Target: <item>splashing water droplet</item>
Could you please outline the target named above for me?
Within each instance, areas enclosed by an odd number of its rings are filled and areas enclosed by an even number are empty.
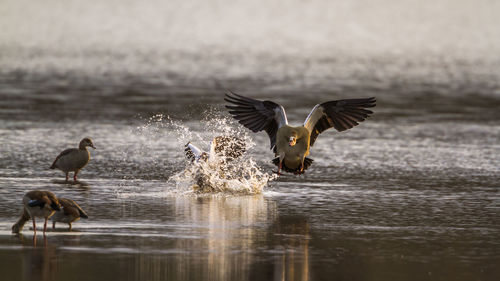
[[[185,170],[178,173],[168,180],[175,182],[177,190],[183,190],[187,192],[202,193],[218,193],[241,194],[257,194],[261,193],[268,182],[276,178],[276,175],[269,174],[262,172],[253,159],[247,155],[243,155],[240,159],[229,161],[224,157],[212,156],[206,161],[201,161],[188,164]]]
[[[174,120],[167,115],[157,114],[146,119],[145,124],[136,128],[134,133],[140,140],[141,145],[129,153],[134,153],[141,162],[140,170],[135,172],[140,174],[139,178],[159,179],[168,178],[164,192],[145,192],[156,197],[198,194],[215,194],[219,195],[242,194],[260,194],[268,182],[273,180],[277,177],[275,174],[263,172],[251,156],[245,151],[255,146],[245,129],[234,125],[234,120],[226,117],[221,117],[219,112],[211,110],[204,113],[204,119],[199,122],[186,124],[178,120]],[[189,142],[198,146],[210,156],[203,160],[191,162],[184,155],[185,144]],[[236,142],[227,142],[216,148],[211,142],[218,137],[232,139]],[[221,149],[233,149],[242,144],[244,149],[236,154],[221,152]],[[143,193],[135,196],[149,196]]]
[[[255,145],[245,131],[241,131],[241,128],[235,128],[230,125],[230,119],[218,116],[217,113],[210,112],[203,124],[210,136],[211,144],[208,158],[197,161],[188,162],[185,169],[168,179],[173,182],[178,190],[185,190],[186,192],[203,193],[249,194],[257,194],[261,193],[268,182],[276,178],[275,174],[268,174],[262,171],[257,164],[245,151]],[[191,140],[191,142],[206,142],[206,138],[199,140]],[[214,144],[217,140],[220,144]]]

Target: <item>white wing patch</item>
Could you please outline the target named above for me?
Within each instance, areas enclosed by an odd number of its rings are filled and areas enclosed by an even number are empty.
[[[280,128],[283,126],[288,124],[287,118],[286,116],[285,109],[280,104],[280,106],[275,108],[274,111],[275,111],[275,115],[274,119],[276,120],[278,124],[278,128]]]
[[[202,150],[197,147],[194,145],[190,143],[189,142],[188,147],[194,155],[195,156],[195,160],[198,161],[202,155]]]
[[[323,106],[322,108],[320,104],[317,104],[312,110],[307,117],[305,121],[303,126],[311,132],[313,131],[314,127],[320,118],[321,119],[324,115]]]

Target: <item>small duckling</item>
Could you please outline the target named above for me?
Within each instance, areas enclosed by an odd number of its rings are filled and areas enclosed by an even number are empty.
[[[73,148],[67,149],[62,152],[57,156],[50,169],[54,169],[56,168],[66,173],[66,182],[69,178],[69,172],[74,171],[74,181],[76,182],[78,173],[83,167],[87,165],[90,160],[90,153],[87,149],[87,145],[95,149],[97,149],[90,138],[83,138],[79,144],[79,148]]]
[[[59,202],[63,208],[61,210],[56,212],[51,218],[53,222],[53,229],[55,229],[56,222],[66,223],[69,224],[69,231],[73,230],[72,229],[72,223],[82,218],[86,219],[89,217],[84,210],[73,200],[65,198],[59,198]]]
[[[38,217],[44,218],[45,220],[43,232],[45,236],[47,221],[55,212],[60,210],[60,206],[59,202],[57,198],[52,192],[48,191],[33,190],[26,193],[23,197],[23,214],[19,219],[12,227],[12,233],[18,233],[22,230],[25,223],[31,218],[33,222],[33,230],[36,235],[36,225],[35,218]]]

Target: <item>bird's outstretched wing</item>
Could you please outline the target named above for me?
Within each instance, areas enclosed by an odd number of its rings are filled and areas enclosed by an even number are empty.
[[[233,105],[225,105],[230,110],[229,113],[236,119],[240,121],[238,122],[255,133],[263,130],[269,135],[271,145],[270,148],[274,150],[276,142],[276,134],[279,128],[288,123],[284,108],[280,105],[271,101],[262,101],[249,98],[239,95],[229,91],[226,95],[224,100],[232,104]]]
[[[333,127],[340,132],[351,128],[357,125],[366,119],[369,115],[373,113],[372,111],[365,109],[366,108],[374,107],[376,104],[376,99],[372,96],[371,98],[353,99],[347,99],[334,101],[330,101],[316,105],[305,120],[304,125],[311,133],[310,138],[310,146],[312,146],[319,134],[328,129]]]

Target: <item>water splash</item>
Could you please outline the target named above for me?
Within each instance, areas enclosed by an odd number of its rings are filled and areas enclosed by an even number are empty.
[[[135,133],[143,139],[142,143],[150,150],[152,145],[158,155],[165,154],[160,152],[168,150],[171,168],[164,167],[164,160],[161,172],[173,174],[167,178],[167,186],[163,191],[164,196],[196,194],[260,194],[269,181],[276,179],[275,175],[263,172],[251,156],[247,153],[243,153],[241,157],[235,158],[215,153],[213,145],[211,148],[211,141],[218,136],[237,136],[243,140],[247,150],[256,146],[244,129],[231,124],[235,122],[231,118],[222,117],[218,111],[213,109],[208,109],[204,114],[204,119],[199,122],[187,124],[163,114],[156,114],[145,120],[145,124],[136,128]],[[187,142],[191,142],[205,151],[211,156],[204,161],[191,162],[184,156],[184,146]],[[150,163],[160,163],[163,159],[149,159]],[[147,193],[159,196],[157,191]],[[167,144],[165,139],[171,140]],[[179,167],[183,167],[179,172]]]
[[[221,146],[215,145],[215,139],[210,138],[211,142],[208,157],[193,161],[186,161],[186,168],[169,179],[173,182],[178,190],[185,190],[189,193],[204,194],[212,194],[216,193],[229,194],[260,194],[268,182],[276,178],[276,175],[268,174],[262,171],[254,160],[246,153],[239,153],[255,145],[245,132],[241,132],[229,125],[229,119],[217,117],[215,118],[210,118],[203,122],[208,129],[217,137],[231,137],[228,141]],[[239,141],[243,141],[245,147],[234,148],[240,145]],[[239,151],[235,153],[232,149],[238,149]],[[239,138],[231,138],[237,136]]]
[[[186,169],[178,173],[168,180],[175,182],[177,190],[184,190],[188,193],[207,194],[217,193],[232,194],[260,194],[268,182],[276,178],[276,176],[262,172],[254,160],[245,154],[241,159],[226,164],[224,157],[211,157],[206,161],[201,161],[187,164]]]

